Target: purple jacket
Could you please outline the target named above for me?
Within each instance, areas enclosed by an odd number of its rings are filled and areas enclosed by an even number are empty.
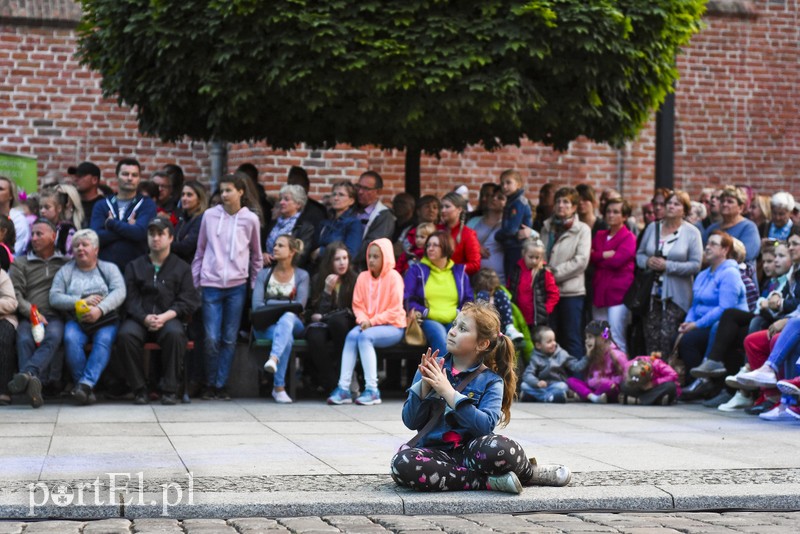
[[[622,304],[624,297],[634,280],[634,274],[636,250],[636,237],[623,225],[618,232],[609,241],[607,238],[609,230],[599,230],[592,242],[590,260],[595,269],[593,280],[594,293],[593,304],[597,307],[607,307]],[[603,258],[603,253],[611,250],[616,252],[611,258]]]
[[[410,265],[404,277],[405,288],[404,289],[404,303],[407,311],[414,310],[419,311],[423,317],[427,317],[428,312],[424,289],[430,273],[430,268],[426,265],[420,263]],[[452,273],[455,279],[458,296],[458,308],[461,309],[465,303],[473,300],[473,293],[468,275],[466,273],[464,264],[453,264]]]

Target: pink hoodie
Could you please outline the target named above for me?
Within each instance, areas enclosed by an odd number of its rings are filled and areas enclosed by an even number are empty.
[[[250,286],[254,284],[257,274],[263,266],[263,259],[259,236],[260,224],[258,217],[246,207],[242,207],[235,215],[228,214],[221,205],[209,209],[203,214],[196,253],[192,265],[192,274],[195,287],[233,288],[250,281]]]
[[[372,241],[367,249],[367,255],[372,244],[378,246],[383,254],[383,265],[379,278],[374,278],[369,270],[362,272],[358,277],[354,289],[352,307],[358,324],[368,320],[373,326],[384,325],[389,325],[401,328],[406,328],[406,316],[403,306],[404,283],[401,275],[394,269],[395,261],[393,247],[390,239],[383,238]]]

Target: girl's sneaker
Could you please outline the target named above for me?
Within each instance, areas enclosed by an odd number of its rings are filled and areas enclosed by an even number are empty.
[[[277,391],[273,390],[272,392],[272,396],[275,401],[280,404],[288,404],[293,402],[290,396],[286,392],[285,390],[281,391]]]
[[[777,388],[785,395],[790,396],[794,398],[800,398],[800,376],[791,379],[781,380],[777,382]]]
[[[778,380],[776,372],[766,364],[756,370],[745,373],[740,373],[736,375],[736,378],[739,383],[746,386],[752,386],[762,388],[766,388],[775,387]]]
[[[770,410],[759,415],[760,419],[771,421],[776,421],[795,420],[800,419],[800,414],[796,413],[798,412],[797,406],[790,406],[784,403],[781,403]]]
[[[718,410],[726,412],[732,412],[738,410],[743,410],[754,405],[754,399],[741,391],[737,391],[731,399],[727,402],[718,406]]]
[[[533,475],[531,479],[527,484],[529,485],[562,487],[568,485],[571,480],[571,471],[566,465],[552,464],[546,464],[540,465],[536,464],[534,459],[531,459],[533,470]]]
[[[502,475],[488,477],[487,483],[491,491],[498,491],[515,494],[519,494],[523,492],[523,487],[513,470]]]
[[[355,401],[356,404],[361,405],[374,405],[381,404],[381,400],[380,393],[377,389],[366,389],[363,394],[358,397]]]
[[[275,374],[277,370],[277,364],[275,360],[271,357],[269,357],[267,361],[265,363],[263,367],[264,371],[269,373],[271,374]]]
[[[327,404],[331,405],[335,405],[350,404],[353,402],[350,392],[341,388],[337,386],[336,388],[327,399]]]

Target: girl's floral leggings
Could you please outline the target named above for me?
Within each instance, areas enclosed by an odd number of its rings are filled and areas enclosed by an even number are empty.
[[[524,451],[518,443],[504,436],[490,434],[475,439],[465,445],[449,451],[423,448],[410,448],[399,452],[391,459],[392,477],[397,484],[421,491],[450,491],[491,489],[488,483],[488,476],[504,474],[509,471],[514,471],[524,486],[533,477],[533,468]]]

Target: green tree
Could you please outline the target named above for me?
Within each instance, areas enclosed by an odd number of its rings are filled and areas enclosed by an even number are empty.
[[[314,147],[344,143],[436,152],[443,149],[460,150],[474,143],[490,149],[526,138],[563,149],[578,135],[617,146],[635,137],[676,81],[675,56],[700,27],[706,0],[275,0],[82,0],[84,15],[79,31],[79,58],[102,75],[103,93],[135,108],[141,132],[170,142],[186,136],[200,140],[221,139],[235,141],[265,140],[276,148],[291,148],[302,141]]]

